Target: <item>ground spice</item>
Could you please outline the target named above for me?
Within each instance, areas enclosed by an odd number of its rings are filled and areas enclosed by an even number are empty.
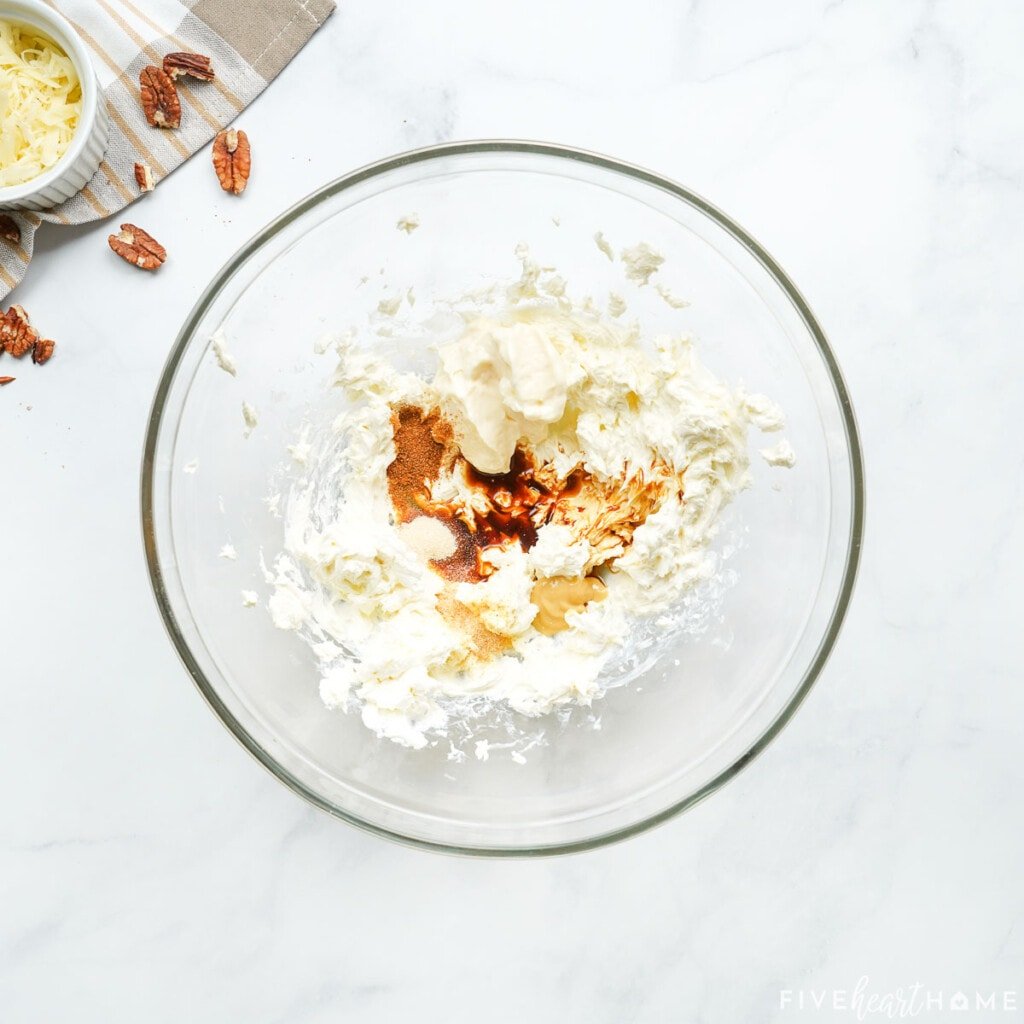
[[[413,405],[406,405],[393,410],[392,417],[396,457],[387,470],[389,494],[400,521],[404,523],[420,515],[429,498],[429,484],[436,480],[447,458],[452,458],[452,428],[436,409],[427,411]]]

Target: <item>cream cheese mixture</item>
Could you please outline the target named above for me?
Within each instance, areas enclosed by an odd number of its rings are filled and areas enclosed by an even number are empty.
[[[288,500],[284,549],[272,566],[271,614],[277,626],[302,632],[321,664],[320,694],[329,707],[359,707],[364,723],[383,737],[420,748],[442,733],[464,699],[488,699],[530,716],[591,700],[602,692],[601,671],[638,622],[664,612],[717,571],[711,544],[725,506],[749,481],[748,429],[775,431],[784,426],[781,412],[766,398],[728,387],[703,367],[687,337],[662,337],[645,346],[638,332],[589,308],[575,312],[562,297],[540,299],[520,282],[500,315],[464,314],[461,334],[438,347],[432,379],[401,371],[348,336],[339,340],[335,382],[345,406],[327,435],[306,450],[307,471]],[[642,244],[624,253],[629,271],[646,282],[661,258]],[[769,463],[791,466],[792,449],[787,445],[764,451]]]

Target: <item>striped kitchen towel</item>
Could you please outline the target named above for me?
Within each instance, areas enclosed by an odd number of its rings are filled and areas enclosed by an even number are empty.
[[[25,274],[33,249],[34,234],[42,221],[75,225],[109,216],[140,197],[134,178],[134,163],[148,162],[158,182],[227,126],[274,79],[334,10],[334,0],[76,0],[48,0],[78,31],[90,49],[110,120],[110,144],[105,158],[93,179],[78,195],[47,211],[8,211],[22,231],[19,245],[0,239],[0,300],[7,296]],[[148,64],[160,65],[165,52],[190,51],[210,56],[217,77],[209,85],[184,79],[179,90],[182,108],[181,127],[172,131],[148,126],[139,101],[139,73]]]

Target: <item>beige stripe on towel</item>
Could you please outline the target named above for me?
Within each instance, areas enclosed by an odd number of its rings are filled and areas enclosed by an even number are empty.
[[[95,0],[111,17],[114,21],[138,47],[153,65],[162,66],[163,55],[145,41],[106,0]],[[210,113],[202,102],[187,88],[177,90],[183,106],[187,105],[195,110],[207,123],[215,131],[219,130],[220,125],[217,119]]]
[[[167,32],[129,0],[120,0],[121,6],[155,31],[165,36],[178,50],[188,52],[193,51],[193,45],[172,32]],[[244,101],[224,84],[222,77],[218,75],[210,85],[234,108],[237,114],[245,105]]]

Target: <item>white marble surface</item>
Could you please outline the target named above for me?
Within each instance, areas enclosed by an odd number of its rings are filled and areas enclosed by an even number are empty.
[[[863,975],[879,994],[917,982],[937,993],[1017,990],[1017,1014],[1024,1018],[1024,759],[1022,377],[1024,166],[1020,4],[795,0],[786,4],[587,0],[382,5],[344,0],[340,11],[244,119],[258,156],[251,188],[241,201],[220,194],[203,153],[146,200],[145,223],[171,250],[169,265],[150,279],[117,262],[106,249],[107,225],[44,230],[19,299],[61,344],[57,359],[0,392],[0,502],[3,712],[0,716],[0,1021],[11,1022],[450,1020],[640,1022],[857,1019],[847,1011],[780,1008],[780,992],[850,990]],[[827,672],[795,720],[754,767],[694,811],[645,836],[592,854],[530,863],[459,860],[398,848],[310,810],[244,754],[200,700],[167,642],[149,591],[140,542],[137,491],[141,445],[152,393],[174,334],[210,274],[266,220],[332,176],[395,151],[441,140],[489,136],[545,139],[605,151],[674,176],[718,203],[762,240],[802,287],[833,340],[857,406],[869,467],[868,537],[855,605]],[[1013,1011],[983,1011],[970,1019],[1016,1019]]]

